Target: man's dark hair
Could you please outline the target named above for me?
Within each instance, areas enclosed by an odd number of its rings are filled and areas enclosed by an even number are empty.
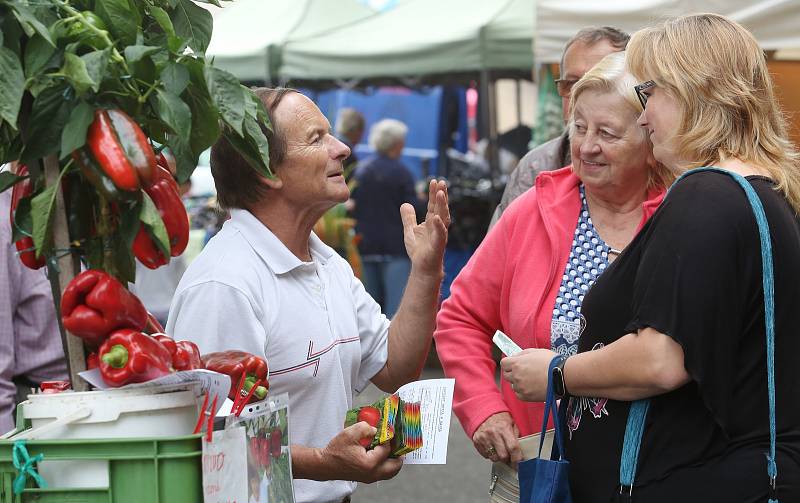
[[[236,208],[247,209],[265,197],[269,189],[262,181],[262,177],[233,146],[225,137],[221,137],[212,147],[210,165],[217,192],[218,203],[225,209]],[[263,104],[272,125],[271,131],[262,124],[258,124],[268,140],[270,161],[269,166],[273,173],[278,165],[284,160],[286,153],[286,139],[274,120],[274,111],[284,96],[298,90],[287,88],[261,88],[253,88],[254,93]]]
[[[602,41],[607,41],[613,47],[619,51],[625,50],[628,42],[630,39],[630,35],[619,29],[608,26],[600,27],[586,27],[581,29],[567,42],[562,52],[561,63],[561,67],[563,67],[564,60],[564,55],[572,44],[580,42],[588,46],[592,46]]]

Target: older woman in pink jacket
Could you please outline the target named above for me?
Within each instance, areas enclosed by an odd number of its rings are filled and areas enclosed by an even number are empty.
[[[582,327],[580,309],[584,294],[609,263],[623,250],[659,205],[666,186],[673,180],[669,171],[653,159],[650,141],[635,121],[643,109],[633,90],[634,78],[625,71],[624,53],[613,53],[602,60],[573,87],[569,131],[573,165],[537,176],[535,185],[510,206],[451,285],[451,297],[445,301],[437,318],[436,347],[446,375],[456,378],[454,410],[479,454],[492,461],[513,465],[522,458],[518,438],[538,431],[542,421],[542,404],[519,401],[505,381],[498,390],[495,377],[496,363],[492,355],[492,336],[498,328],[523,348],[548,348],[566,355],[575,354]],[[602,407],[590,412],[602,414]]]

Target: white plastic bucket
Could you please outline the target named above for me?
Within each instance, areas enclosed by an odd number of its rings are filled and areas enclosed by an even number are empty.
[[[180,436],[191,434],[198,418],[200,389],[198,383],[86,392],[69,392],[29,395],[28,400],[20,404],[24,418],[31,421],[32,429],[21,435],[39,439],[83,439]],[[109,487],[107,461],[43,461],[39,465],[39,472],[46,481],[55,487]]]

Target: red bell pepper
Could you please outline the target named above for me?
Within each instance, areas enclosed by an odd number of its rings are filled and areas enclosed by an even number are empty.
[[[105,382],[111,386],[117,387],[132,383],[145,382],[168,374],[172,371],[171,366],[171,356],[167,348],[153,337],[133,329],[121,329],[112,333],[99,349],[100,371]]]
[[[124,197],[123,193],[107,175],[103,171],[92,156],[88,149],[79,149],[72,152],[71,156],[79,168],[84,177],[88,181],[95,187],[102,196],[111,201],[118,201]]]
[[[84,339],[91,348],[101,344],[108,334],[116,329],[122,328],[143,329],[147,321],[147,312],[141,301],[115,278],[101,270],[89,270],[81,273],[72,280],[64,291],[61,302],[61,311],[64,327],[72,333]]]
[[[197,345],[190,341],[185,340],[181,341],[177,341],[165,334],[161,333],[156,333],[151,335],[164,345],[170,353],[172,358],[172,367],[177,371],[200,369],[204,368],[201,360],[201,356]]]
[[[143,331],[146,333],[151,335],[159,333],[164,333],[164,329],[159,320],[154,317],[151,312],[147,312],[147,322],[145,327]]]
[[[33,238],[29,236],[26,236],[16,242],[15,245],[21,262],[27,267],[31,269],[38,269],[45,265],[45,258],[36,256]],[[20,201],[24,198],[31,196],[34,188],[32,179],[28,178],[15,184],[12,189],[12,197],[10,209],[10,220],[12,230],[15,226],[15,213]],[[28,176],[28,167],[20,163],[17,168],[17,176]]]
[[[142,184],[146,186],[152,183],[153,171],[156,164],[154,152],[146,137],[138,125],[123,111],[116,109],[97,109],[95,113],[95,119],[89,127],[87,134],[87,146],[93,157],[102,170],[114,183],[119,189],[127,191],[137,191]]]
[[[99,356],[97,352],[93,351],[86,356],[86,365],[87,371],[99,367]]]
[[[243,351],[230,350],[226,351],[210,353],[203,356],[202,361],[206,369],[225,374],[231,377],[232,385],[228,396],[232,400],[236,400],[237,392],[236,386],[244,372],[246,377],[243,392],[249,392],[257,380],[263,380],[264,385],[257,387],[253,395],[258,400],[263,400],[266,396],[269,387],[268,380],[268,364],[264,359]]]
[[[182,254],[188,244],[189,234],[189,219],[176,182],[167,167],[167,162],[162,153],[157,164],[154,169],[153,184],[144,186],[145,192],[150,196],[162,219],[166,228],[170,246],[170,255],[174,257]],[[133,244],[133,253],[142,264],[151,269],[155,269],[166,264],[169,260],[156,244],[144,225],[141,225]]]

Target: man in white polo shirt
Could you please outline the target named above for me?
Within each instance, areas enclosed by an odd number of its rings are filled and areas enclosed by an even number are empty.
[[[270,392],[289,392],[292,456],[296,502],[347,502],[358,481],[369,482],[393,477],[400,469],[403,461],[388,458],[388,445],[367,452],[357,441],[376,430],[362,422],[343,430],[344,414],[352,405],[352,394],[360,391],[371,381],[387,393],[418,377],[430,346],[443,271],[442,260],[450,221],[445,182],[431,181],[427,217],[418,225],[413,207],[405,203],[400,209],[406,248],[413,267],[400,308],[390,322],[351,271],[349,264],[311,232],[314,225],[326,210],[350,197],[342,172],[342,163],[350,149],[332,135],[328,121],[313,102],[295,90],[256,89],[271,118],[273,132],[263,128],[269,141],[270,166],[276,176],[271,179],[258,174],[225,139],[219,141],[212,149],[211,165],[220,203],[231,211],[231,218],[184,273],[171,306],[167,330],[175,338],[195,341],[203,353],[238,348],[266,358],[270,366]]]

